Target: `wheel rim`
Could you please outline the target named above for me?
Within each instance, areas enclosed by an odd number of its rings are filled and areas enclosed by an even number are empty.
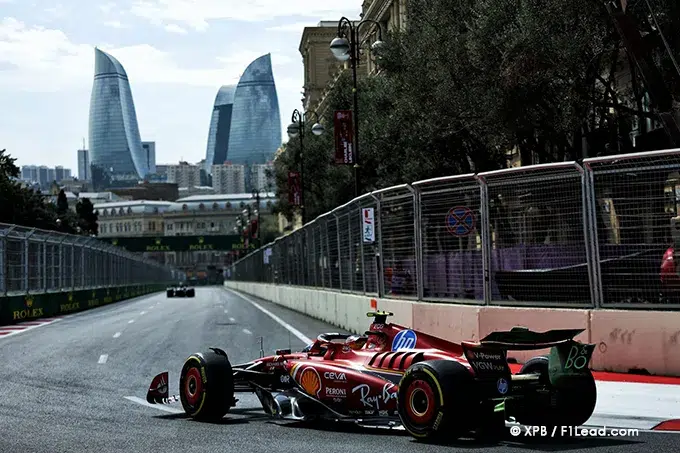
[[[201,395],[203,389],[202,386],[202,381],[200,373],[198,369],[193,367],[188,370],[186,375],[184,389],[184,393],[188,403],[191,405],[195,405],[198,401]]]
[[[431,421],[435,412],[434,393],[430,385],[426,381],[420,380],[414,380],[409,386],[406,393],[406,408],[410,419],[417,424],[425,424]]]

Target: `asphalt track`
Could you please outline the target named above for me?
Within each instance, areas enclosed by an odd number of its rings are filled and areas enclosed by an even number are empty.
[[[296,335],[251,303],[221,288],[198,288],[195,299],[166,299],[164,294],[152,295],[70,316],[56,322],[0,339],[0,452],[183,452],[252,452],[293,451],[302,453],[435,452],[594,452],[677,452],[680,448],[680,434],[642,432],[634,437],[577,437],[553,439],[548,437],[509,437],[497,444],[466,439],[449,445],[425,445],[416,443],[401,431],[363,429],[348,425],[320,426],[278,422],[265,417],[254,397],[248,395],[241,400],[239,409],[217,424],[197,423],[178,413],[182,406],[149,407],[142,404],[151,378],[160,371],[170,370],[171,389],[177,389],[178,372],[187,355],[210,346],[224,347],[235,364],[259,355],[261,335],[267,354],[276,348],[301,348],[305,344],[298,336],[313,338],[321,331],[339,331],[332,326],[259,300],[258,304],[298,331]]]

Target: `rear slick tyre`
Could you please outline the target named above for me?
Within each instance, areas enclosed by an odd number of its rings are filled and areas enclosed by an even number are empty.
[[[209,350],[211,351],[191,355],[185,362],[180,375],[179,390],[181,403],[187,415],[197,420],[206,421],[216,421],[221,419],[229,410],[233,403],[234,395],[233,377],[231,365],[226,355],[221,350]]]
[[[470,419],[466,415],[468,409],[478,403],[474,379],[468,369],[459,363],[451,360],[437,360],[418,363],[409,368],[399,383],[398,402],[398,412],[402,425],[411,436],[420,441],[431,441],[454,440],[471,431]]]

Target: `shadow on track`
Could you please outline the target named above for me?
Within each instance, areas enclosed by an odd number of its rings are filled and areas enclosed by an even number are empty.
[[[463,449],[498,448],[550,452],[583,451],[593,449],[608,449],[614,447],[639,445],[645,442],[624,437],[580,437],[558,436],[553,438],[542,436],[530,436],[512,437],[509,430],[496,438],[464,438],[451,441],[437,442],[429,442],[430,445]],[[192,422],[219,425],[238,425],[259,422],[277,425],[293,429],[304,429],[322,432],[330,432],[376,436],[399,436],[410,437],[406,431],[399,429],[391,429],[387,427],[374,427],[358,425],[352,422],[332,422],[324,420],[297,421],[273,419],[269,414],[265,413],[258,407],[233,409],[221,420],[214,422],[196,422],[184,414],[170,414],[158,415],[153,418],[168,420],[185,419]],[[422,444],[417,439],[411,439],[412,444]]]

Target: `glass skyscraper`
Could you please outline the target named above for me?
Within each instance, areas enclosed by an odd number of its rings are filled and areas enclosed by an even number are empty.
[[[249,165],[266,163],[272,160],[282,141],[281,130],[281,120],[277,93],[271,63],[271,54],[266,54],[253,61],[242,75],[236,87],[223,87],[217,95],[209,134],[206,167],[213,164],[221,164],[227,161],[233,164]],[[225,148],[221,143],[228,143]],[[218,111],[218,102],[221,106]],[[229,131],[227,136],[227,126]]]
[[[227,153],[229,142],[231,127],[234,97],[236,89],[236,85],[227,85],[221,87],[216,96],[213,109],[209,131],[206,156],[204,171],[211,174],[211,166],[215,164],[223,164],[227,159]]]
[[[138,180],[145,177],[150,169],[142,145],[130,84],[125,70],[119,61],[107,53],[95,48],[95,73],[90,103],[89,126],[90,161],[92,166],[97,166],[104,172],[110,175],[111,180]]]

